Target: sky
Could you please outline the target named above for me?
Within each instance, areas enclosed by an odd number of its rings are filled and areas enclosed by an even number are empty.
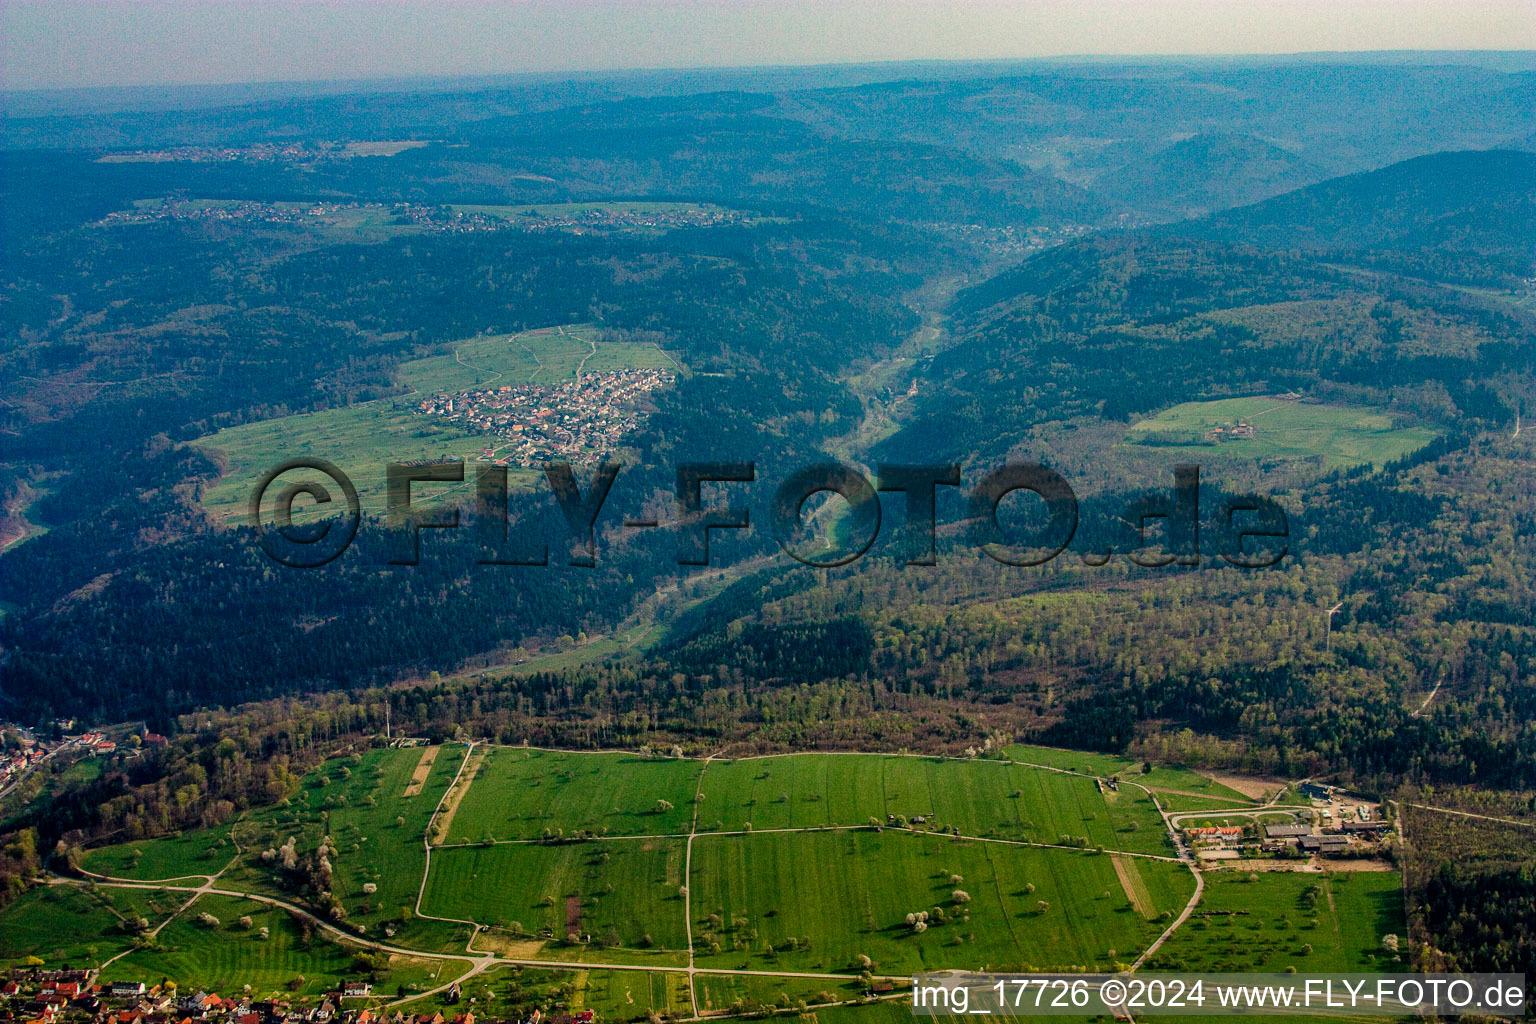
[[[279,82],[521,72],[599,71],[644,68],[791,65],[917,59],[985,59],[1094,54],[1284,53],[1321,50],[1536,49],[1536,2],[1528,0],[932,0],[414,0],[0,0],[0,65],[5,89]]]

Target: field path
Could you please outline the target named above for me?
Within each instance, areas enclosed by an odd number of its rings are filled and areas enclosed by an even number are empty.
[[[1205,885],[1203,875],[1190,852],[1181,839],[1172,819],[1151,791],[1146,790],[1163,819],[1169,835],[1179,856],[1191,872],[1195,881],[1195,890],[1185,907],[1162,934],[1130,964],[1130,971],[1134,972],[1164,944],[1191,916],[1202,898]]]
[[[598,352],[595,342],[589,339],[588,342],[590,349],[589,353],[582,358],[574,374],[578,379],[582,376],[584,367],[587,361]]]
[[[423,749],[422,756],[402,793],[402,797],[412,797],[419,794],[428,778],[432,767],[441,748],[440,745],[429,745]]]
[[[483,749],[477,757],[474,748],[478,745],[472,743],[452,783],[443,798],[433,817],[438,826],[438,834],[441,839],[447,837],[458,808],[488,754]],[[429,846],[431,828],[429,822]],[[467,771],[468,777],[464,777]]]
[[[1530,828],[1536,828],[1536,822],[1499,817],[1435,806],[1411,803],[1408,806],[1424,810],[1478,820]]]
[[[493,374],[491,378],[481,383],[488,384],[500,379],[504,374],[498,371],[489,371],[484,368],[468,363],[463,360],[457,347],[455,347],[454,354],[456,362],[460,365],[478,372],[489,372]]]
[[[696,782],[692,819],[685,849],[684,883],[683,887],[685,918],[685,933],[688,951],[688,963],[687,967],[689,992],[694,1019],[700,1016],[695,978],[697,973],[694,944],[691,928],[692,924],[691,903],[692,888],[691,883],[691,863],[693,842],[698,832],[699,811],[704,795],[702,788],[703,780],[710,762],[714,759],[712,755],[705,758]]]
[[[480,928],[477,922],[448,918],[443,918],[423,913],[421,906],[430,872],[432,845],[431,836],[433,823],[441,812],[444,804],[462,776],[476,745],[471,742],[467,747],[464,759],[461,763],[453,779],[430,818],[422,838],[425,851],[425,859],[422,880],[418,890],[415,906],[415,916],[431,919],[470,925],[473,930],[465,951],[478,956],[472,950],[474,935]]]
[[[531,384],[539,374],[545,368],[535,352],[525,344],[518,342],[519,347],[523,349],[535,362],[536,368],[525,383]]]

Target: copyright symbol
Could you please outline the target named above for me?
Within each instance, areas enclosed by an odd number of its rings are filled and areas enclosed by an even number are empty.
[[[1106,1006],[1115,1007],[1123,1005],[1127,996],[1127,989],[1125,983],[1116,979],[1108,979],[1102,983],[1100,990],[1101,999]]]
[[[358,493],[348,476],[331,463],[321,459],[295,458],[279,464],[265,474],[254,488],[248,506],[249,518],[262,549],[273,560],[290,567],[309,568],[322,566],[340,556],[351,544],[359,527],[361,515]],[[347,506],[345,515],[300,525],[293,524],[294,504],[299,495],[308,495],[317,505],[327,505],[334,500],[331,491],[321,482],[309,478],[285,484],[277,493],[272,514],[264,520],[262,509],[267,492],[280,477],[296,469],[312,470],[328,476],[341,491]]]

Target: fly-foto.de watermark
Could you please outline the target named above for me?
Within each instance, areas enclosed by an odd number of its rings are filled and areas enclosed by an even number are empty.
[[[1349,1015],[1524,1018],[1529,996],[1524,974],[1302,974],[1298,973],[1062,974],[999,975],[946,972],[916,976],[911,987],[912,1011],[917,1016],[1005,1016],[1009,1018],[1058,1015],[1079,1017],[1107,1015],[1134,1019],[1137,1015],[1310,1016]]]
[[[867,554],[882,531],[882,494],[901,494],[905,515],[904,563],[910,566],[934,566],[938,560],[938,500],[940,489],[962,487],[959,464],[880,464],[874,482],[854,467],[826,461],[790,473],[774,490],[767,511],[770,530],[783,551],[802,564],[823,569],[845,565]],[[1239,568],[1267,568],[1280,562],[1288,552],[1289,526],[1284,509],[1268,496],[1224,497],[1207,520],[1201,516],[1199,467],[1176,465],[1170,490],[1135,496],[1116,517],[1136,540],[1123,554],[1135,564],[1147,567],[1200,565],[1203,522],[1216,540],[1209,553]],[[1010,566],[1040,566],[1063,554],[1079,531],[1079,503],[1071,485],[1059,472],[1037,463],[1011,462],[983,474],[964,496],[963,538],[991,559]],[[272,468],[255,486],[248,502],[248,518],[264,551],[277,562],[296,567],[318,567],[336,559],[352,544],[362,520],[361,502],[353,481],[335,465],[322,459],[293,459]],[[674,560],[678,566],[709,566],[711,533],[752,527],[752,509],[745,504],[758,480],[754,462],[681,462],[675,476]],[[465,461],[429,463],[388,463],[384,468],[386,500],[384,523],[395,538],[389,565],[419,565],[422,530],[455,531],[464,526],[464,506],[433,496],[434,488],[467,484]],[[549,541],[514,531],[506,465],[476,464],[470,522],[483,565],[549,566]],[[549,462],[543,473],[569,534],[568,566],[596,566],[596,533],[622,463],[599,462],[583,490],[569,462]],[[843,499],[836,546],[813,540],[817,515],[805,516],[807,504],[820,495]],[[1039,513],[1026,525],[1006,525],[999,512],[1005,498],[1024,491],[1040,499]],[[302,525],[294,523],[295,506],[325,511],[332,505],[345,506],[334,516]],[[705,505],[704,485],[734,489],[729,503]],[[658,517],[623,517],[624,529],[643,530],[663,526]],[[1079,552],[1083,564],[1104,565],[1113,551]],[[299,470],[329,478],[329,484],[312,476],[283,481]],[[1155,529],[1162,534],[1154,547],[1148,534]]]

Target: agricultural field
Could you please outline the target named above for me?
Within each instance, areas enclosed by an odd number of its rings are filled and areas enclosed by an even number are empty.
[[[1076,751],[1014,743],[1003,749],[1006,758],[1028,764],[1039,765],[1082,774],[1106,777],[1115,776],[1124,781],[1155,790],[1194,794],[1231,801],[1251,802],[1250,798],[1194,770],[1167,764],[1148,765],[1135,759],[1115,754]]]
[[[330,460],[353,479],[365,514],[382,515],[385,508],[384,466],[390,462],[479,458],[482,449],[496,449],[509,443],[502,437],[470,432],[440,418],[420,415],[413,410],[421,397],[435,393],[504,384],[551,383],[578,373],[631,368],[680,369],[670,356],[654,346],[621,342],[598,342],[594,325],[572,325],[508,335],[483,336],[454,342],[446,353],[401,364],[396,377],[411,393],[344,407],[265,420],[227,428],[195,442],[226,465],[222,478],[203,493],[202,505],[220,519],[243,521],[252,488],[263,473],[284,460],[303,456]],[[473,494],[473,471],[462,485],[436,484],[430,493],[438,500],[466,499]],[[541,475],[534,469],[509,467],[509,487],[531,490]],[[317,516],[307,508],[294,510],[296,523]]]
[[[1401,875],[1396,872],[1244,872],[1227,870],[1207,873],[1202,900],[1190,922],[1177,931],[1149,963],[1149,969],[1204,971],[1284,972],[1291,966],[1302,972],[1362,972],[1407,969],[1382,943],[1386,935],[1406,936]]]
[[[1036,849],[1014,844],[973,842],[896,830],[701,837],[695,840],[692,897],[695,942],[703,966],[764,970],[833,971],[847,969],[859,955],[869,956],[883,973],[950,968],[960,964],[996,970],[1106,968],[1144,948],[1166,925],[1157,919],[1182,907],[1194,885],[1183,865],[1135,859],[1138,901],[1150,897],[1153,905],[1137,910],[1109,855]],[[907,913],[931,914],[925,930],[907,925]]]
[[[1101,793],[1093,779],[995,761],[961,761],[903,756],[810,754],[709,763],[702,782],[701,825],[731,831],[888,823],[888,815],[927,818],[924,828],[937,829],[958,828],[963,835],[1026,840],[1042,844],[1102,845],[1108,849],[1171,855],[1160,817],[1144,793],[1131,787]]]
[[[93,872],[147,880],[179,878],[186,889],[215,874],[217,887],[315,908],[313,883],[322,857],[328,866],[325,913],[358,937],[341,945],[283,908],[235,896],[174,890],[58,886],[34,889],[4,911],[0,960],[112,961],[107,978],[176,979],[190,985],[314,997],[349,977],[372,976],[377,996],[417,1008],[445,1007],[445,992],[413,998],[469,970],[470,955],[498,959],[465,984],[481,1015],[565,1004],[621,1022],[692,1011],[686,967],[696,966],[695,991],[702,1013],[737,1013],[859,999],[859,970],[898,976],[926,970],[1111,970],[1136,958],[1186,905],[1195,890],[1190,868],[1174,859],[1162,820],[1139,783],[1154,786],[1168,805],[1220,820],[1246,800],[1227,786],[1187,769],[1036,747],[1008,748],[1009,760],[865,754],[807,754],[706,761],[635,754],[446,744],[372,750],[332,759],[296,782],[288,798],[215,828],[89,851],[83,861]],[[1382,939],[1404,931],[1400,875],[1390,872],[1258,872],[1207,870],[1205,895],[1194,917],[1174,933],[1149,967],[1198,970],[1385,970],[1397,965]],[[877,1023],[897,1003],[809,1010],[819,1020]],[[144,948],[135,948],[121,922],[142,917],[162,929]],[[362,952],[371,938],[445,959]],[[888,827],[888,815],[915,827]]]
[[[248,888],[282,894],[281,865],[263,858],[264,851],[279,849],[291,837],[298,855],[317,850],[327,835],[331,841],[332,889],[352,923],[374,929],[403,918],[402,907],[413,907],[426,863],[423,837],[431,817],[464,759],[463,745],[378,750],[332,761],[305,778],[298,791],[283,804],[255,813],[238,827],[243,850],[240,875],[220,879],[226,885],[237,878]]]
[[[1238,803],[1231,800],[1206,797],[1191,796],[1180,793],[1157,791],[1158,802],[1165,811],[1171,814],[1208,811],[1214,813],[1243,810],[1252,805]]]
[[[648,759],[629,753],[571,753],[513,748],[492,748],[476,770],[475,778],[455,810],[444,843],[481,842],[487,839],[530,839],[579,831],[617,836],[632,835],[684,834],[690,830],[695,792],[702,768],[700,760]]]
[[[684,971],[654,972],[595,969],[556,969],[507,965],[488,970],[464,986],[462,997],[474,999],[476,1016],[513,1020],[526,1019],[535,1008],[547,1015],[563,1006],[566,1012],[593,1009],[601,1021],[627,1022],[647,1020],[653,1015],[689,1016],[693,1012]],[[419,1013],[441,1010],[447,1015],[463,1010],[440,995],[407,1003],[407,1012]]]
[[[683,841],[676,838],[547,844],[514,843],[435,850],[422,904],[423,914],[499,926],[517,935],[560,941],[570,935],[589,936],[594,948],[687,949],[681,889],[685,883]]]
[[[30,957],[41,958],[46,964],[96,966],[129,946],[132,934],[124,926],[142,918],[152,928],[185,903],[186,895],[156,890],[130,890],[109,888],[39,885],[23,894],[6,907],[0,934],[0,967],[14,965]]]
[[[854,999],[864,995],[867,987],[860,979],[843,980],[703,973],[696,977],[700,1013],[725,1011],[748,1012],[766,1006],[791,1007],[804,1003],[812,1005]]]
[[[215,874],[224,869],[236,856],[236,848],[231,840],[230,828],[226,827],[203,829],[142,842],[125,843],[87,851],[80,864],[85,870],[101,875],[145,881],[173,881]]]
[[[315,995],[338,988],[343,981],[370,973],[357,961],[361,949],[348,949],[315,933],[313,928],[284,911],[258,901],[204,894],[187,911],[170,922],[147,948],[133,951],[104,969],[102,981],[137,980],[156,985],[162,977],[177,981],[182,989],[239,992],[247,986],[261,998],[276,994]],[[430,987],[440,974],[446,980],[468,969],[468,963],[387,956],[373,974],[380,989],[408,991]]]
[[[1346,469],[1370,463],[1377,468],[1427,445],[1437,434],[1427,427],[1406,425],[1394,415],[1366,407],[1313,404],[1262,396],[1180,404],[1132,425],[1125,436],[1128,443],[1151,445],[1172,453],[1207,459],[1214,456],[1274,460],[1320,459],[1322,470]],[[1241,419],[1254,426],[1254,437],[1206,442],[1205,433],[1217,427],[1229,429]]]

